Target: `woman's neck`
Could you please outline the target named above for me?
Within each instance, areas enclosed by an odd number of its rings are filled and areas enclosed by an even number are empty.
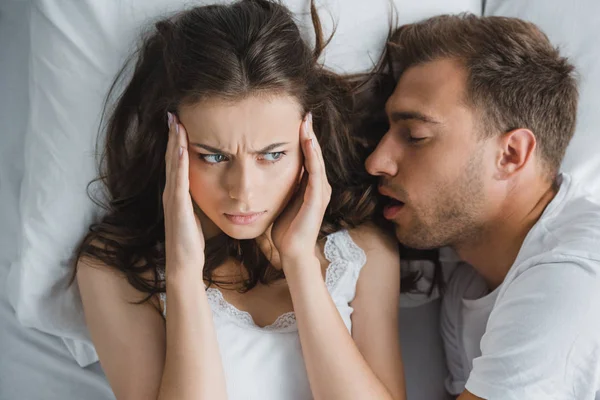
[[[279,255],[272,241],[271,233],[272,229],[272,224],[263,234],[255,239],[256,242],[262,253],[266,255],[270,263],[275,269],[280,270],[282,268]],[[206,241],[217,236],[223,233],[221,229],[201,211],[197,210],[196,211],[201,223],[203,234]]]
[[[272,224],[264,234],[260,236],[255,239],[257,244],[262,252],[266,255],[270,255],[269,260],[271,265],[277,270],[281,270],[282,268],[280,257],[278,251],[273,243],[271,234],[272,228]]]

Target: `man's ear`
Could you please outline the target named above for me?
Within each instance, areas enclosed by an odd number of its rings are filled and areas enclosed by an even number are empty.
[[[525,167],[533,161],[533,155],[537,145],[536,136],[528,129],[519,128],[510,131],[502,135],[499,139],[498,159],[496,165],[500,178],[505,179],[509,178],[520,172]]]

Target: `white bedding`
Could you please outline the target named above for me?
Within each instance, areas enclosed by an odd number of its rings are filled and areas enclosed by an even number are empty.
[[[29,40],[26,17],[31,1],[21,0],[0,0],[0,400],[60,400],[81,399],[98,400],[114,398],[98,363],[85,368],[80,368],[61,339],[20,325],[6,297],[5,283],[10,263],[16,258],[20,233],[19,208],[19,196],[23,172],[24,136],[28,114],[28,62]],[[436,400],[444,398],[442,381],[445,373],[441,343],[438,332],[439,300],[425,305],[401,310],[401,333],[406,371],[409,400]],[[417,3],[422,7],[428,7],[435,12],[443,12],[451,8],[445,0],[424,0]],[[495,12],[506,13],[510,11],[497,6],[503,1],[507,4],[515,3],[507,0],[487,0]],[[592,91],[589,87],[584,92],[590,101],[585,106],[585,110],[598,109],[598,103],[589,97]],[[577,151],[569,151],[567,163],[570,168],[577,159]],[[577,140],[587,155],[592,154],[592,148],[585,148],[585,140]],[[586,16],[584,8],[573,10],[573,15]],[[552,7],[547,3],[540,0],[535,3],[540,7]],[[583,134],[590,138],[596,131],[585,130]],[[403,18],[412,19],[426,15],[410,15]],[[60,0],[73,5],[78,0]],[[147,0],[151,3],[158,4],[164,0]],[[593,167],[584,171],[591,177]],[[98,0],[97,5],[106,2],[115,0]],[[409,0],[402,0],[401,4],[409,4]],[[592,4],[595,0],[588,0],[584,3]],[[552,0],[557,3],[563,0]]]
[[[0,400],[108,400],[114,398],[98,362],[86,368],[79,367],[59,337],[49,335],[36,330],[25,328],[16,320],[14,311],[1,291],[0,294]],[[5,265],[5,260],[0,260],[0,283],[4,283],[8,271]]]
[[[4,285],[11,259],[16,256],[19,218],[17,214],[19,189],[23,173],[23,152],[25,125],[28,107],[27,94],[28,27],[25,22],[29,5],[29,1],[12,0],[0,2],[0,400],[61,400],[78,399],[101,400],[114,399],[98,364],[85,369],[80,368],[72,358],[60,338],[22,327],[15,317],[14,312],[5,295]]]
[[[29,1],[12,0],[0,2],[0,400],[64,400],[75,399],[106,400],[114,398],[106,384],[103,373],[97,364],[82,370],[72,358],[60,338],[22,327],[16,319],[12,308],[8,302],[4,288],[10,260],[16,257],[19,220],[17,212],[19,189],[23,173],[23,153],[25,124],[28,108],[27,93],[28,27],[25,22],[29,5]]]
[[[1,0],[0,5],[0,400],[107,400],[114,398],[98,363],[84,369],[78,366],[60,338],[25,328],[16,320],[14,312],[6,297],[5,284],[11,260],[17,255],[19,223],[18,207],[19,201],[19,190],[23,174],[24,133],[28,113],[27,74],[29,43],[27,16],[30,2],[23,0]]]

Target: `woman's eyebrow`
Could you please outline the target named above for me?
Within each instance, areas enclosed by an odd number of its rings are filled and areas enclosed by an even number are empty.
[[[280,142],[278,143],[274,143],[270,145],[269,145],[262,149],[256,152],[257,153],[267,153],[277,148],[288,144],[288,142]]]
[[[277,142],[279,143],[274,143],[267,146],[257,151],[253,152],[255,154],[260,154],[267,153],[279,147],[289,144],[289,142]],[[199,143],[191,143],[192,146],[204,149],[212,153],[223,154],[227,154],[227,152],[220,149]]]
[[[228,153],[224,151],[210,146],[198,143],[191,143],[192,146],[204,149],[212,153],[223,154]]]

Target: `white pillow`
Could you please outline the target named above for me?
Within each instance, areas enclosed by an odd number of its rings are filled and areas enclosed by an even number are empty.
[[[39,0],[34,2],[31,17],[31,52],[29,85],[31,105],[25,152],[25,174],[20,193],[22,230],[20,257],[13,262],[8,280],[9,298],[22,324],[63,337],[67,346],[80,365],[85,366],[97,360],[86,329],[76,285],[66,289],[66,281],[72,271],[68,262],[76,245],[86,231],[96,209],[86,195],[86,185],[96,176],[95,143],[102,103],[113,77],[130,52],[142,25],[146,26],[149,20],[186,6],[211,3],[216,1],[155,0],[135,1],[78,0],[71,1]],[[326,33],[331,31],[333,20],[326,14],[330,12],[337,23],[337,32],[325,56],[326,64],[339,70],[355,72],[371,67],[370,57],[377,58],[388,30],[389,0],[368,1],[356,0],[318,1]],[[481,0],[395,0],[401,24],[440,13],[481,12]],[[311,31],[307,0],[283,1],[298,14],[305,31]]]
[[[600,198],[600,46],[597,41],[600,36],[600,0],[579,0],[575,2],[560,0],[486,0],[485,15],[492,15],[518,17],[535,23],[548,35],[552,43],[559,46],[563,55],[568,56],[575,65],[580,77],[580,99],[576,132],[567,150],[562,166],[563,170],[571,174],[583,184],[599,200]]]
[[[0,61],[0,118],[1,124],[0,133],[0,269],[8,271],[10,263],[17,255],[18,241],[20,226],[19,216],[16,212],[19,202],[19,193],[24,167],[23,157],[24,149],[24,140],[29,106],[26,87],[28,82],[27,68],[23,68],[29,58],[29,48],[28,25],[21,23],[29,16],[30,2],[0,2]]]

